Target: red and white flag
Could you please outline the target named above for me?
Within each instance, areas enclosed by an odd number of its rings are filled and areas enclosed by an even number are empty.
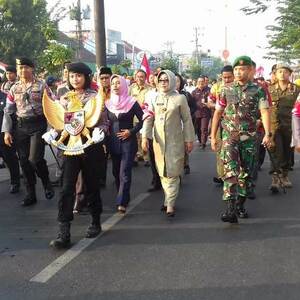
[[[147,82],[149,78],[149,77],[151,73],[151,70],[149,66],[148,60],[146,56],[146,54],[144,54],[141,64],[140,68],[146,72],[147,76]]]

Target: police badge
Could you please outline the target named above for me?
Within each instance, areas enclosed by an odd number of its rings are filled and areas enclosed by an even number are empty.
[[[84,153],[84,149],[94,143],[99,142],[91,137],[89,128],[93,128],[97,124],[104,106],[103,103],[103,96],[102,98],[99,92],[95,97],[90,99],[84,106],[78,97],[77,93],[72,91],[67,93],[67,103],[66,108],[59,102],[51,99],[45,90],[43,97],[43,106],[44,114],[48,122],[53,128],[42,136],[47,143],[51,144],[64,151],[64,155],[79,155]],[[57,141],[56,139],[58,135],[56,131],[61,132],[59,139]],[[83,144],[83,137],[85,141]]]

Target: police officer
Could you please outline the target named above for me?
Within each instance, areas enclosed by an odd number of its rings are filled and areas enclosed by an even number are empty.
[[[10,174],[11,187],[10,188],[10,193],[14,194],[19,192],[20,182],[20,178],[19,163],[18,158],[16,154],[16,150],[14,146],[10,147],[7,146],[4,142],[4,135],[5,134],[1,133],[0,140],[0,151],[2,155],[3,159],[7,166],[9,170]],[[4,92],[0,91],[0,127],[2,124],[3,116],[4,112],[4,109],[6,105],[6,98],[7,96]]]
[[[48,168],[44,158],[45,146],[41,136],[46,132],[47,126],[47,122],[42,110],[42,99],[44,91],[46,87],[44,82],[35,78],[34,73],[34,64],[30,59],[24,57],[16,59],[17,70],[20,80],[13,85],[7,97],[7,99],[2,127],[2,132],[4,132],[4,143],[10,147],[15,143],[23,172],[27,193],[22,203],[23,206],[33,205],[37,202],[35,184],[36,186],[36,175],[40,176],[45,192],[45,197],[49,199],[53,198],[54,192],[50,182]],[[15,112],[17,117],[17,122],[15,130],[13,135],[12,119],[11,117]]]
[[[287,64],[277,64],[275,73],[276,79],[274,84],[270,85],[269,90],[271,95],[272,101],[271,130],[273,134],[273,146],[270,152],[272,156],[271,172],[272,176],[272,182],[270,188],[271,192],[278,192],[281,183],[285,188],[291,188],[292,184],[288,176],[288,172],[291,166],[291,159],[293,151],[290,145],[291,145],[292,128],[291,129],[292,116],[291,112],[293,108],[300,90],[298,87],[289,80],[292,70]]]
[[[251,180],[251,173],[255,158],[256,152],[256,122],[260,110],[265,131],[263,142],[266,146],[270,146],[270,125],[269,104],[263,89],[249,80],[249,76],[251,72],[252,64],[251,58],[247,56],[240,56],[233,63],[235,82],[229,86],[224,86],[216,106],[212,124],[211,145],[213,150],[217,151],[217,142],[216,137],[219,122],[223,114],[222,129],[223,127],[221,156],[224,167],[224,174],[223,179],[224,183],[223,192],[223,199],[227,204],[227,210],[222,214],[221,218],[223,222],[238,223],[237,216],[244,218],[248,217],[247,213],[244,207],[247,195],[247,188]]]
[[[1,86],[1,91],[2,91],[7,94],[8,94],[12,86],[16,83],[17,79],[17,74],[16,67],[11,65],[10,65],[6,67],[5,76],[6,79]]]

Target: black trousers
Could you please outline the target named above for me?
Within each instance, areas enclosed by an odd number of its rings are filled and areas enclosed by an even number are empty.
[[[19,161],[16,153],[16,149],[14,144],[10,147],[4,144],[4,134],[1,134],[0,137],[1,138],[0,145],[0,151],[2,155],[3,159],[9,170],[10,174],[10,180],[11,184],[15,184],[20,185],[20,176]]]
[[[156,188],[161,187],[161,183],[159,174],[158,174],[155,162],[155,159],[153,147],[153,141],[152,139],[148,139],[149,145],[149,151],[150,163],[152,174],[152,182],[151,182],[153,186],[154,187]]]
[[[16,145],[21,167],[23,171],[24,178],[25,184],[29,187],[33,187],[36,183],[36,175],[41,179],[44,186],[48,183],[49,179],[49,173],[46,161],[44,158],[45,150],[45,144],[41,136],[46,132],[47,128],[47,124],[46,119],[41,117],[35,120],[25,121],[18,121],[15,131],[14,138],[15,136]]]
[[[63,171],[63,184],[62,189],[58,203],[58,222],[69,222],[73,220],[73,211],[76,189],[76,182],[80,171],[82,171],[82,176],[85,189],[84,194],[92,217],[98,217],[102,212],[102,202],[100,194],[100,182],[102,165],[105,159],[105,156],[102,145],[97,144],[91,146],[86,149],[84,154],[75,156],[64,156]]]

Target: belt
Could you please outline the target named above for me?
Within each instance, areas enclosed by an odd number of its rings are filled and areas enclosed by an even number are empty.
[[[38,116],[22,117],[17,117],[17,121],[21,123],[28,123],[33,122],[46,121],[46,119],[44,115],[36,115]]]

